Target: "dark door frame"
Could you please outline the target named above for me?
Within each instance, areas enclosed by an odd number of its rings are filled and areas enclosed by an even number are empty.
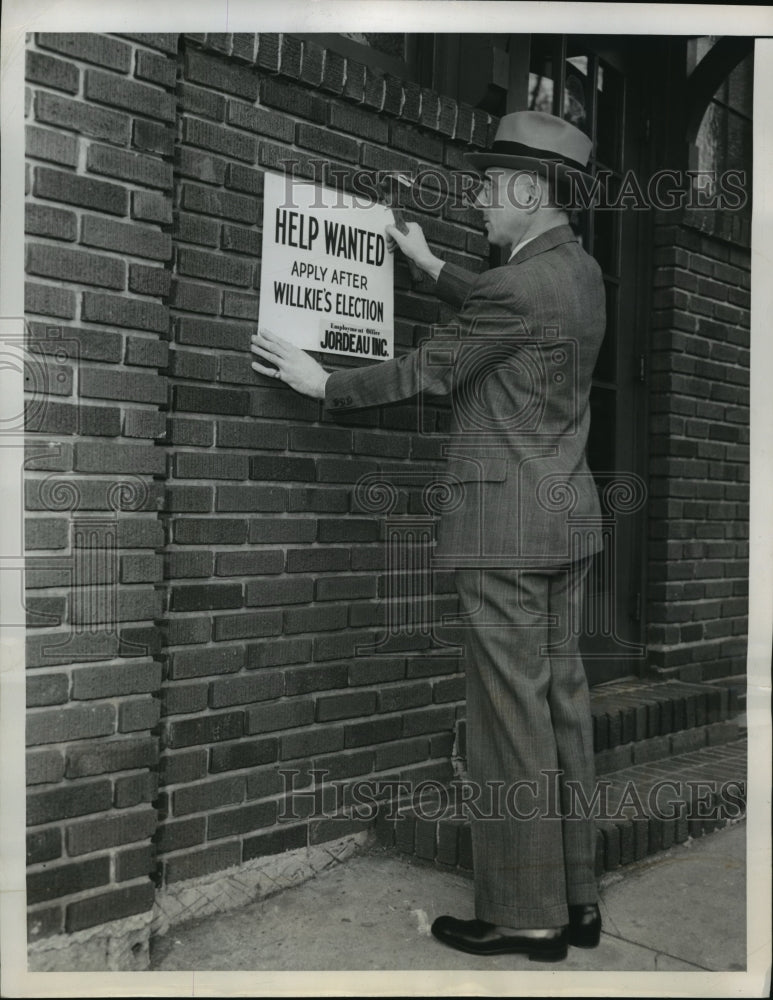
[[[618,274],[606,276],[617,311],[614,320],[610,315],[610,330],[619,321],[613,375],[608,389],[602,389],[603,380],[596,380],[597,392],[615,394],[614,472],[631,474],[618,479],[640,482],[645,503],[632,513],[618,513],[615,517],[615,565],[611,567],[613,636],[585,637],[582,645],[588,677],[592,685],[627,675],[642,676],[646,671],[646,631],[648,442],[649,408],[646,382],[649,356],[649,313],[652,282],[652,212],[629,209],[619,229]],[[588,76],[592,76],[600,60],[619,73],[623,88],[621,115],[621,161],[613,167],[633,172],[646,181],[654,165],[650,135],[653,93],[648,85],[658,41],[647,37],[540,35],[540,40],[553,46],[553,114],[562,113],[568,46],[586,50],[589,56]],[[530,56],[533,36],[512,35],[507,45],[511,58],[507,111],[528,108]],[[588,113],[595,129],[597,91],[593,85]],[[584,227],[593,253],[593,232]]]

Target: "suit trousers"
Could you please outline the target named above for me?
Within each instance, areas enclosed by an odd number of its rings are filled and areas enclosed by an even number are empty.
[[[471,818],[476,918],[516,929],[557,927],[568,923],[568,904],[596,903],[595,832],[591,817],[566,815],[578,800],[571,787],[580,786],[586,802],[591,800],[594,782],[593,736],[588,684],[577,644],[584,588],[591,560],[586,559],[555,571],[490,568],[457,570],[455,575],[467,664],[467,772],[474,793],[481,788],[481,803],[498,804],[495,808],[478,808]]]

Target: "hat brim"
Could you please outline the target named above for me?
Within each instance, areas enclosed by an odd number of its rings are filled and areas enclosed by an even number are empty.
[[[553,161],[537,158],[500,153],[490,153],[482,152],[464,154],[464,159],[474,167],[478,172],[483,173],[488,167],[499,166],[518,170],[533,170],[546,175],[550,173],[560,180],[567,180],[573,177],[579,177],[591,183],[594,181],[592,175],[575,167]]]

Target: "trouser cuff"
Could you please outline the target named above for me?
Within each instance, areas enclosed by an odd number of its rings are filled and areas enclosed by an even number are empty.
[[[517,930],[554,928],[568,925],[568,910],[565,904],[537,908],[513,907],[479,898],[476,902],[476,918],[487,922]]]

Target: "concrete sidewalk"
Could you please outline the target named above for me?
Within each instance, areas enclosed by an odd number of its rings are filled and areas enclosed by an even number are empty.
[[[600,884],[604,930],[599,947],[590,951],[571,947],[566,961],[554,964],[532,963],[524,956],[501,956],[485,959],[453,951],[433,939],[429,927],[435,916],[446,912],[465,919],[473,916],[472,881],[455,873],[440,871],[414,858],[378,847],[367,849],[301,885],[246,907],[172,927],[151,949],[151,971],[469,970],[473,971],[550,970],[571,971],[745,971],[746,965],[746,824],[741,822],[603,876]]]

